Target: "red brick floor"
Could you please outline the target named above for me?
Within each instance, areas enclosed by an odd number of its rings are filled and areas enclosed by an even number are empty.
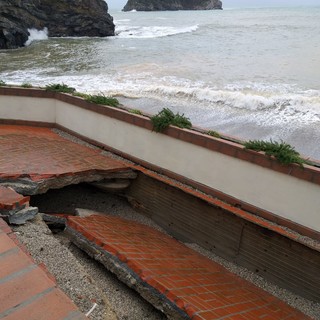
[[[87,319],[61,290],[57,288],[54,279],[34,262],[32,258],[25,251],[24,247],[20,246],[19,242],[6,223],[0,218],[0,319],[11,320],[50,320],[75,319],[73,320]]]
[[[231,273],[218,264],[204,257],[172,238],[147,226],[134,222],[111,216],[94,215],[86,218],[70,216],[67,223],[69,229],[75,234],[81,237],[85,237],[92,245],[96,245],[105,252],[120,260],[126,267],[130,274],[134,274],[150,290],[150,294],[157,294],[165,302],[174,304],[188,319],[199,320],[203,319],[246,320],[255,320],[259,319],[268,320],[303,320],[309,318],[272,295]]]
[[[60,176],[82,173],[97,172],[101,173],[106,172],[116,172],[124,170],[128,168],[124,162],[118,161],[106,156],[102,155],[100,151],[94,150],[82,145],[74,143],[58,135],[48,128],[44,128],[21,126],[0,125],[0,177],[5,179],[27,177],[34,181]]]

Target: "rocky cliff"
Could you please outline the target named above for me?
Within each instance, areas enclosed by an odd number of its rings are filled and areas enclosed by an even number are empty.
[[[124,8],[123,7],[123,11],[129,11],[133,10],[142,11],[154,11],[177,10],[205,10],[222,9],[222,2],[219,0],[128,0],[128,1]]]
[[[50,36],[58,37],[65,36],[97,36],[101,37],[114,35],[114,26],[112,17],[108,13],[108,8],[107,3],[103,0],[0,0],[0,49],[9,49],[23,46],[29,37],[28,29],[34,28],[40,30],[47,28]]]

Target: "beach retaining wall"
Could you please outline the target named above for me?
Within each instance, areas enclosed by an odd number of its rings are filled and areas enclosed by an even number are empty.
[[[320,203],[320,168],[313,166],[281,165],[274,159],[257,152],[246,150],[241,144],[209,136],[197,131],[170,127],[163,133],[152,132],[152,123],[148,117],[137,115],[121,109],[92,104],[80,98],[65,94],[49,92],[39,89],[0,87],[0,118],[2,123],[53,126],[66,130],[98,145],[175,179],[185,183],[245,210],[263,217],[314,238],[320,239],[320,217],[319,213]]]

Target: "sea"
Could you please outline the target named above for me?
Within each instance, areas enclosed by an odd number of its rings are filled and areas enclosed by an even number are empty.
[[[53,83],[65,83],[81,92],[102,94],[117,97],[125,106],[154,115],[164,107],[189,117],[194,126],[216,131],[243,140],[264,140],[283,141],[292,145],[303,155],[312,159],[320,159],[320,7],[264,8],[230,8],[214,11],[132,12],[111,11],[116,27],[116,36],[105,38],[48,38],[48,30],[30,30],[30,37],[26,47],[9,51],[0,51],[0,80],[10,84],[30,83],[35,86],[43,86]]]

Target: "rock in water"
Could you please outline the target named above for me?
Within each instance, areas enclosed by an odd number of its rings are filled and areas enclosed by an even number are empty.
[[[108,4],[103,0],[0,0],[0,49],[10,49],[24,46],[29,36],[28,29],[35,29],[40,30],[47,28],[50,36],[58,37],[67,36],[77,37],[80,36],[93,36],[102,37],[114,35],[114,27],[113,19],[108,13]]]
[[[129,0],[123,9],[123,11],[130,11],[134,10],[141,11],[155,11],[178,10],[207,10],[222,9],[222,2],[219,0]]]

